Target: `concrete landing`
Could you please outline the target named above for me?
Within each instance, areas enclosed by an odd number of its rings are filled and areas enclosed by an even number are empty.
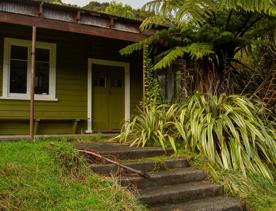
[[[100,134],[94,133],[96,134],[61,134],[43,135],[35,135],[35,139],[44,138],[70,138],[79,139],[83,138],[88,139],[94,140],[93,139],[98,137],[101,136],[104,138],[112,138],[119,134],[115,134],[111,133]],[[31,136],[27,135],[0,135],[0,142],[18,141],[25,140],[29,140]]]

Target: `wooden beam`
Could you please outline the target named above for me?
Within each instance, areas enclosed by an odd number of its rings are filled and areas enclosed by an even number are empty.
[[[142,40],[146,38],[146,35],[139,33],[134,33],[121,31],[113,29],[105,28],[100,27],[69,22],[61,21],[54,20],[41,17],[22,15],[4,12],[0,12],[0,22],[7,23],[22,25],[29,26],[35,26],[39,28],[43,28],[48,29],[61,31],[77,33],[82,34],[108,38],[120,40],[137,42]]]
[[[33,26],[32,29],[32,42],[31,67],[31,75],[30,92],[30,137],[33,141],[34,137],[34,101],[35,89],[34,91],[35,85],[35,61],[36,43],[36,26]]]

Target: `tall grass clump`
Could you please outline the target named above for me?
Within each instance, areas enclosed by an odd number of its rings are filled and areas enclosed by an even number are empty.
[[[45,148],[52,157],[59,166],[58,170],[59,168],[60,174],[63,176],[76,177],[84,177],[88,176],[89,172],[89,167],[87,162],[84,157],[80,155],[78,151],[72,147],[72,145],[67,143],[61,142],[49,142],[49,143]]]
[[[151,107],[147,107],[139,110],[139,114],[136,116],[129,122],[124,125],[119,136],[117,137],[121,143],[130,143],[131,146],[143,147],[147,146],[160,145],[162,146],[164,150],[169,146],[173,147],[176,152],[176,148],[174,140],[169,134],[168,136],[168,130],[170,127],[167,123],[174,117],[166,114],[170,114],[166,111],[169,109],[169,105],[161,105],[159,106]]]
[[[276,164],[276,143],[275,120],[267,118],[268,111],[263,108],[259,103],[252,101],[245,97],[236,95],[231,95],[211,96],[197,93],[181,103],[168,106],[160,106],[153,110],[147,110],[142,112],[129,123],[125,125],[119,138],[121,142],[131,141],[132,145],[143,146],[154,143],[159,143],[163,148],[170,146],[177,150],[182,149],[205,156],[211,164],[227,170],[239,170],[245,177],[248,172],[257,173],[273,181],[273,176],[270,169],[275,168]]]

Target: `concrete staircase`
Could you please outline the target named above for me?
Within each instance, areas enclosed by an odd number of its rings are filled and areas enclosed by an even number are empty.
[[[245,204],[236,198],[224,196],[224,191],[222,186],[211,183],[208,179],[206,173],[199,169],[190,166],[188,161],[183,158],[170,158],[162,162],[151,159],[144,159],[164,155],[163,149],[157,148],[146,148],[144,149],[130,148],[126,145],[120,145],[113,143],[105,147],[100,143],[92,145],[80,145],[76,148],[85,149],[90,149],[95,150],[100,154],[117,158],[119,162],[130,167],[150,173],[150,178],[144,178],[126,171],[112,164],[92,164],[92,171],[105,176],[113,175],[117,176],[120,184],[134,191],[142,202],[148,205],[149,209],[155,211],[176,210],[191,211],[195,210],[200,211],[241,211],[246,210]],[[172,150],[168,150],[166,154],[173,154]]]

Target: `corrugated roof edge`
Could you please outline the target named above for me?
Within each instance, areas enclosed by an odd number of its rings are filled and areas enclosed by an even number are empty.
[[[119,20],[123,22],[132,23],[136,25],[141,24],[142,22],[142,20],[126,18],[124,17],[112,15],[107,13],[99,12],[91,10],[84,9],[80,7],[72,5],[66,4],[62,4],[62,5],[44,2],[39,0],[14,0],[12,1],[17,2],[32,5],[40,5],[41,3],[45,6],[51,8],[64,10],[69,11],[79,11],[85,13],[86,13],[97,16],[101,16],[104,18],[113,18]]]

